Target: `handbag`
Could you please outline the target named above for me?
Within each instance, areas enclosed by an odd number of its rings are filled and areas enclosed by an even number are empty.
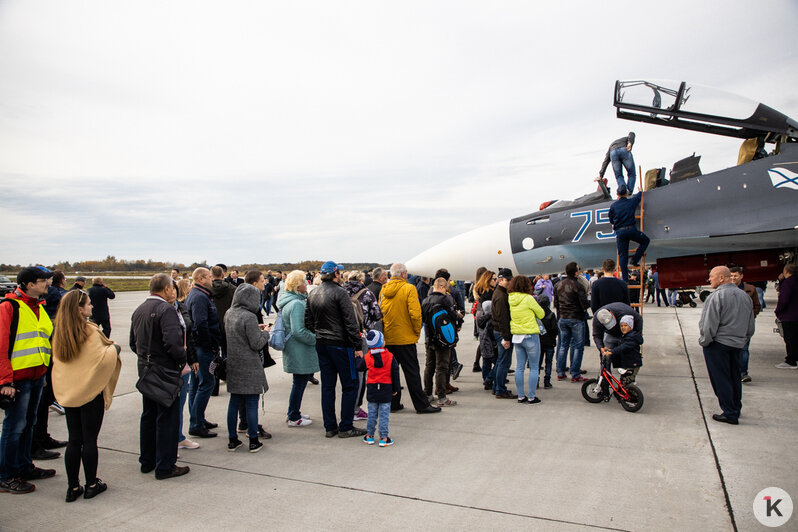
[[[146,365],[141,375],[136,384],[136,387],[142,395],[152,400],[165,407],[171,406],[179,395],[183,384],[183,379],[178,371],[162,367],[162,366],[150,363],[150,356],[148,353]]]
[[[226,359],[222,358],[221,354],[217,352],[214,358],[209,365],[209,372],[213,375],[220,380],[227,381],[226,366]]]
[[[179,370],[173,370],[156,364],[152,364],[150,360],[150,352],[152,351],[153,329],[156,313],[151,314],[152,319],[150,324],[149,335],[150,343],[144,369],[135,386],[143,396],[165,407],[171,406],[178,397],[184,381]]]

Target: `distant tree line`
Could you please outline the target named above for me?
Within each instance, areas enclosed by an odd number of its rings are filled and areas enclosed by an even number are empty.
[[[168,271],[174,267],[182,271],[192,271],[198,267],[208,267],[213,265],[203,261],[198,261],[188,265],[181,263],[174,262],[156,261],[151,259],[127,260],[108,255],[104,260],[89,260],[73,262],[63,261],[50,265],[44,265],[52,270],[58,270],[66,272],[142,272]],[[325,261],[311,260],[304,260],[297,263],[278,263],[264,264],[254,263],[239,265],[227,264],[228,268],[234,268],[240,271],[254,270],[271,270],[290,271],[296,269],[307,271],[318,271]],[[386,265],[375,263],[342,263],[346,269],[369,270],[379,266],[385,267]],[[0,263],[0,271],[14,272],[19,270],[25,266]]]

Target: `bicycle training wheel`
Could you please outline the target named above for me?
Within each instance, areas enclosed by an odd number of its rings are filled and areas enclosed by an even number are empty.
[[[598,403],[602,402],[603,398],[600,387],[596,378],[592,378],[585,381],[582,386],[581,391],[583,396],[585,400],[591,403]]]
[[[641,391],[637,386],[630,384],[625,387],[630,397],[629,400],[625,400],[621,399],[620,402],[624,409],[629,412],[636,412],[642,408],[644,400],[644,397]]]

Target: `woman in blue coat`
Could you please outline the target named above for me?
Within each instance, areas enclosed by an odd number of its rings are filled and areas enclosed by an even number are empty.
[[[318,355],[315,349],[316,339],[314,333],[305,328],[305,313],[307,298],[307,285],[305,272],[296,269],[288,275],[285,281],[285,289],[280,292],[277,303],[278,308],[282,311],[282,320],[288,337],[283,352],[283,366],[285,372],[293,374],[293,384],[289,398],[288,415],[287,424],[292,427],[298,427],[310,425],[312,421],[308,416],[301,414],[300,408],[304,392],[307,384],[315,372],[319,371]]]

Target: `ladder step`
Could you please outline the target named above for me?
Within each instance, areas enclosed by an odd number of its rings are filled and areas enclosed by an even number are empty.
[[[631,305],[629,306],[636,307],[642,307],[642,304],[640,303],[631,303]]]
[[[632,289],[637,289],[642,288],[642,285],[638,284],[634,285],[627,285],[627,288]]]

